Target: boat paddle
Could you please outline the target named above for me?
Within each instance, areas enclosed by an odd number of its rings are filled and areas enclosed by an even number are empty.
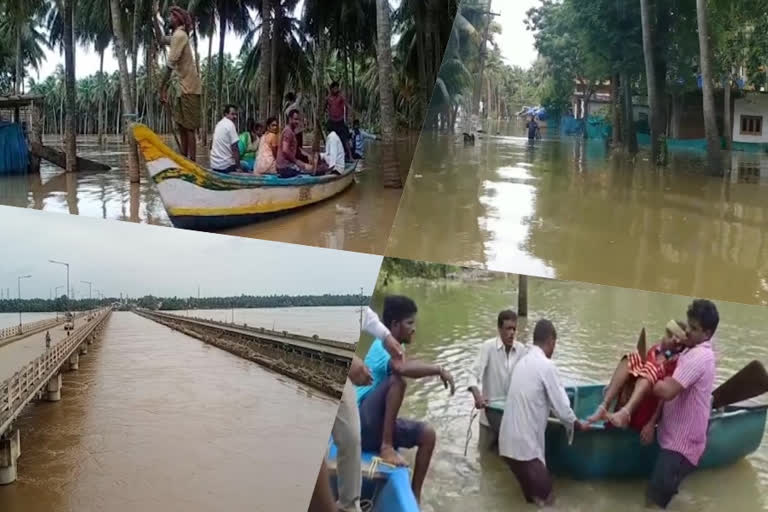
[[[164,103],[166,107],[168,117],[170,121],[171,130],[175,140],[179,152],[183,151],[182,150],[182,146],[175,127],[175,123],[173,119],[173,114],[169,100],[162,103]]]
[[[642,361],[645,362],[647,353],[646,344],[646,331],[644,327],[641,330],[636,347]]]
[[[768,391],[768,373],[763,365],[760,361],[753,360],[741,370],[735,374],[714,390],[712,394],[713,397],[712,408],[717,409],[753,398],[762,394]]]

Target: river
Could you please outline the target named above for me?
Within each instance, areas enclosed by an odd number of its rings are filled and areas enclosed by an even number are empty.
[[[53,312],[24,312],[22,315],[22,323],[26,324],[48,319],[56,318],[57,313]],[[0,329],[19,325],[19,316],[18,311],[14,313],[0,313]]]
[[[481,342],[496,335],[496,316],[500,310],[510,307],[517,309],[517,276],[510,275],[487,281],[467,282],[427,282],[419,280],[396,281],[375,293],[374,306],[380,313],[381,293],[405,294],[413,298],[420,307],[413,346],[408,348],[408,356],[438,363],[452,372],[457,382],[457,394],[451,399],[437,379],[410,382],[401,416],[427,420],[437,429],[438,444],[424,488],[423,501],[425,512],[446,512],[470,510],[505,511],[524,506],[524,501],[513,475],[497,457],[487,454],[481,457],[477,449],[478,426],[475,422],[467,456],[463,455],[473,401],[466,391],[468,372]],[[543,317],[551,319],[558,330],[558,341],[554,357],[564,383],[607,382],[622,351],[633,348],[641,326],[648,329],[649,341],[658,339],[665,323],[672,318],[685,319],[685,310],[691,299],[673,295],[542,279],[529,279],[529,319],[520,319],[518,339],[529,344],[534,322]],[[696,473],[686,481],[669,509],[680,512],[751,511],[768,510],[768,438],[764,437],[758,452],[732,466]],[[721,318],[717,334],[718,382],[727,378],[753,359],[768,360],[768,322],[763,307],[717,302]],[[564,478],[556,478],[557,512],[639,512],[644,510],[644,482],[638,480],[578,482]],[[357,352],[362,354],[366,343]]]
[[[79,371],[64,374],[62,400],[56,403],[34,402],[16,423],[21,430],[22,454],[19,460],[19,480],[13,484],[0,487],[0,510],[11,512],[132,512],[138,510],[232,511],[301,510],[308,503],[336,409],[336,402],[250,362],[128,312],[115,312],[109,320],[101,340],[90,347],[88,355],[81,357]]]
[[[465,147],[459,137],[424,133],[418,145],[386,254],[404,258],[479,266],[495,270],[689,295],[698,295],[751,304],[768,304],[768,155],[734,152],[728,156],[737,172],[723,179],[702,174],[703,153],[671,151],[671,164],[663,171],[649,166],[647,153],[640,153],[635,162],[609,153],[602,141],[547,136],[531,145],[522,137],[523,125],[517,121],[491,126],[474,147]]]
[[[359,163],[358,183],[335,198],[272,219],[221,232],[245,237],[378,254],[383,252],[401,195],[402,189],[384,187],[385,176],[399,174],[404,182],[416,143],[416,136],[401,137],[393,149],[376,142],[368,143],[365,159]],[[129,184],[127,172],[127,146],[113,136],[102,146],[98,145],[95,137],[78,137],[78,155],[113,166],[110,172],[86,172],[70,175],[44,161],[39,175],[0,176],[0,204],[109,219],[164,225],[171,225],[156,187],[147,179],[146,171],[141,169],[141,184]],[[208,166],[208,153],[200,145],[197,151],[199,165]],[[53,147],[61,147],[59,137],[47,137],[45,143]],[[166,136],[165,141],[173,147],[172,137]]]
[[[360,307],[349,306],[339,307],[310,307],[227,309],[221,310],[193,310],[169,311],[169,313],[232,323],[234,313],[234,322],[238,324],[245,323],[249,326],[260,327],[310,336],[317,335],[321,338],[352,343],[357,343],[360,335]]]

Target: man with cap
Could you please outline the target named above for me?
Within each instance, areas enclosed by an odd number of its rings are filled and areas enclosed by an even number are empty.
[[[174,70],[178,75],[181,94],[177,102],[174,116],[174,120],[178,127],[180,138],[181,152],[193,162],[196,158],[196,131],[201,127],[201,101],[202,87],[189,41],[189,35],[194,27],[191,17],[187,11],[177,6],[172,6],[170,10],[170,21],[173,31],[172,36],[165,36],[156,17],[155,21],[155,28],[157,40],[170,48],[168,55],[166,71],[161,82],[160,98],[163,103],[167,102],[167,90],[171,75]]]

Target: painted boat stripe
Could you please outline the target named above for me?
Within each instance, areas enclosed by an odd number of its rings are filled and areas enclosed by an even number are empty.
[[[166,157],[162,157],[152,161],[147,161],[146,164],[147,171],[149,172],[150,177],[154,177],[157,174],[165,170],[173,168],[177,168],[178,166],[174,161]]]

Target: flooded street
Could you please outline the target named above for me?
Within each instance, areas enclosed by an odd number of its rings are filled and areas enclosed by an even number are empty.
[[[228,230],[223,233],[253,238],[379,254],[383,253],[401,194],[401,189],[384,188],[384,180],[388,174],[400,174],[404,181],[416,143],[414,137],[400,139],[395,148],[389,151],[378,142],[368,143],[365,159],[359,165],[358,182],[340,195],[309,207],[258,223]],[[126,146],[114,136],[100,148],[95,137],[78,137],[78,155],[112,166],[112,170],[105,173],[82,172],[76,175],[67,175],[63,170],[44,161],[40,175],[0,177],[0,204],[95,217],[163,225],[171,225],[156,187],[148,179],[145,169],[141,169],[141,184],[129,184],[126,166]],[[197,151],[199,164],[208,167],[208,152],[200,145]],[[44,143],[59,148],[61,143],[57,137],[47,137]],[[170,136],[164,139],[171,147],[175,147]]]
[[[299,510],[307,504],[317,473],[317,466],[326,445],[336,403],[304,387],[242,359],[130,313],[116,311],[108,322],[103,336],[80,361],[80,371],[64,373],[61,403],[34,402],[16,422],[21,431],[22,455],[19,460],[19,479],[14,484],[0,487],[0,510],[11,512],[75,511],[80,512],[159,510],[211,511]]]
[[[379,312],[383,293],[406,294],[416,301],[419,311],[414,342],[408,350],[409,357],[437,363],[452,371],[457,383],[457,393],[452,399],[437,379],[410,382],[401,416],[425,419],[437,429],[438,444],[424,488],[424,511],[507,510],[528,509],[513,475],[497,456],[480,455],[477,449],[478,425],[475,421],[467,457],[463,455],[473,400],[466,390],[469,371],[481,342],[496,335],[496,316],[499,311],[517,304],[517,275],[480,282],[452,282],[400,281],[378,290],[374,305]],[[551,319],[559,332],[554,359],[565,384],[607,382],[622,352],[634,347],[641,326],[648,329],[649,342],[657,340],[665,323],[671,318],[683,319],[690,299],[664,294],[538,279],[529,279],[529,320],[521,319],[517,339],[530,344],[534,322],[543,317]],[[748,511],[768,510],[768,441],[766,437],[756,453],[732,466],[696,473],[687,480],[668,510],[683,512]],[[717,301],[721,319],[717,334],[718,382],[730,376],[753,359],[768,360],[768,322],[763,308]],[[560,477],[555,480],[556,512],[639,512],[644,510],[644,481],[580,481]]]
[[[736,152],[726,156],[734,169],[733,175],[718,179],[701,174],[703,153],[670,151],[671,163],[664,171],[650,167],[645,153],[639,153],[636,163],[608,152],[603,141],[548,138],[528,144],[520,121],[490,127],[474,147],[465,147],[459,137],[425,134],[420,141],[386,254],[405,258],[470,265],[511,272],[706,297],[755,304],[768,304],[768,154]]]
[[[357,343],[360,335],[360,307],[348,306],[340,307],[304,307],[282,308],[252,308],[248,309],[196,310],[169,311],[169,313],[232,323],[234,314],[234,323],[276,330],[285,330],[291,333],[300,334],[307,336],[317,335],[322,338],[353,343]]]

